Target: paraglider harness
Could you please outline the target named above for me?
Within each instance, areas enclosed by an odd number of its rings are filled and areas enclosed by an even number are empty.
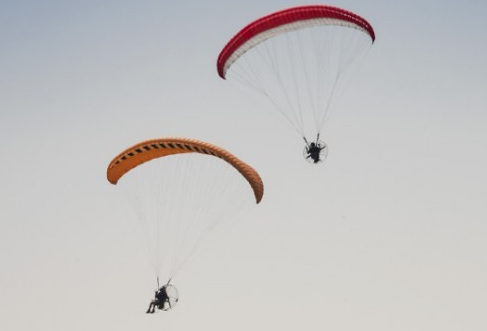
[[[306,144],[306,152],[307,154],[306,159],[312,158],[313,162],[314,163],[318,163],[321,161],[320,156],[322,150],[326,148],[326,144],[325,146],[321,146],[319,139],[319,132],[317,135],[316,142],[313,142],[309,143],[306,138],[307,137],[303,137],[304,140]]]
[[[168,309],[172,308],[171,305],[166,289],[169,285],[171,280],[170,278],[167,284],[162,286],[163,287],[159,287],[159,278],[157,278],[157,288],[158,288],[155,292],[155,298],[152,300],[146,313],[151,314],[155,313],[155,309],[156,307],[160,310],[165,310],[166,308],[166,302],[169,306]]]

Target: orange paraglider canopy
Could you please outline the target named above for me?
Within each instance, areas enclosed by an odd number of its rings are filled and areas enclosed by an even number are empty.
[[[217,146],[204,142],[192,139],[182,138],[161,138],[145,141],[137,144],[125,150],[115,157],[110,163],[107,170],[107,178],[109,182],[115,185],[121,177],[134,168],[144,163],[154,159],[171,155],[186,153],[199,153],[220,158],[228,163],[243,175],[253,189],[257,204],[261,201],[263,194],[263,183],[258,173],[251,167],[227,151]]]

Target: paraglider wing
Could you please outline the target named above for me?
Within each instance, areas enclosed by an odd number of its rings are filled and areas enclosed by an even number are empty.
[[[185,153],[198,153],[220,158],[228,163],[241,173],[249,183],[254,192],[256,203],[261,201],[263,194],[263,183],[258,173],[251,167],[224,149],[208,143],[192,139],[180,138],[165,138],[145,141],[135,145],[127,149],[118,155],[109,165],[107,171],[107,178],[109,182],[115,185],[121,177],[134,168],[144,163],[154,159],[171,155]]]
[[[245,27],[232,38],[223,49],[218,58],[217,65],[218,75],[225,80],[227,71],[234,62],[247,51],[262,42],[272,37],[285,32],[306,28],[311,26],[328,25],[336,25],[348,27],[361,30],[368,34],[373,42],[375,39],[375,34],[371,25],[363,18],[349,11],[330,6],[322,5],[305,6],[295,7],[276,12],[261,18],[251,23]]]

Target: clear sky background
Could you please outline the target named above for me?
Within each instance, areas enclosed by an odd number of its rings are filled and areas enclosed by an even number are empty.
[[[287,126],[252,103],[216,75],[216,57],[229,38],[248,22],[273,11],[309,2],[294,0],[136,1],[2,0],[0,9],[0,280],[0,330],[219,330],[450,331],[457,330],[482,331],[487,329],[487,173],[487,2],[480,0],[453,1],[449,0],[348,0],[327,2],[362,15],[375,27],[377,39],[328,122],[326,140],[331,149],[327,161],[315,168],[302,160],[302,141]],[[153,274],[132,233],[113,186],[106,181],[106,166],[117,153],[140,140],[170,136],[190,137],[220,145],[252,165],[260,173],[266,185],[265,200],[224,236],[216,240],[173,280],[182,297],[173,311],[149,316],[144,313],[154,290]]]

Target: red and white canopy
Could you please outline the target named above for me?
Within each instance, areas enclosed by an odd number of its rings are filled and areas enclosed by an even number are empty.
[[[272,37],[285,32],[302,29],[313,26],[333,25],[343,26],[361,30],[369,35],[373,42],[375,39],[375,34],[371,25],[363,18],[351,12],[335,7],[324,5],[310,5],[290,8],[276,12],[261,18],[249,24],[236,34],[227,44],[220,53],[217,63],[217,68],[219,76],[224,79],[227,71],[234,62],[247,51],[262,42]]]

